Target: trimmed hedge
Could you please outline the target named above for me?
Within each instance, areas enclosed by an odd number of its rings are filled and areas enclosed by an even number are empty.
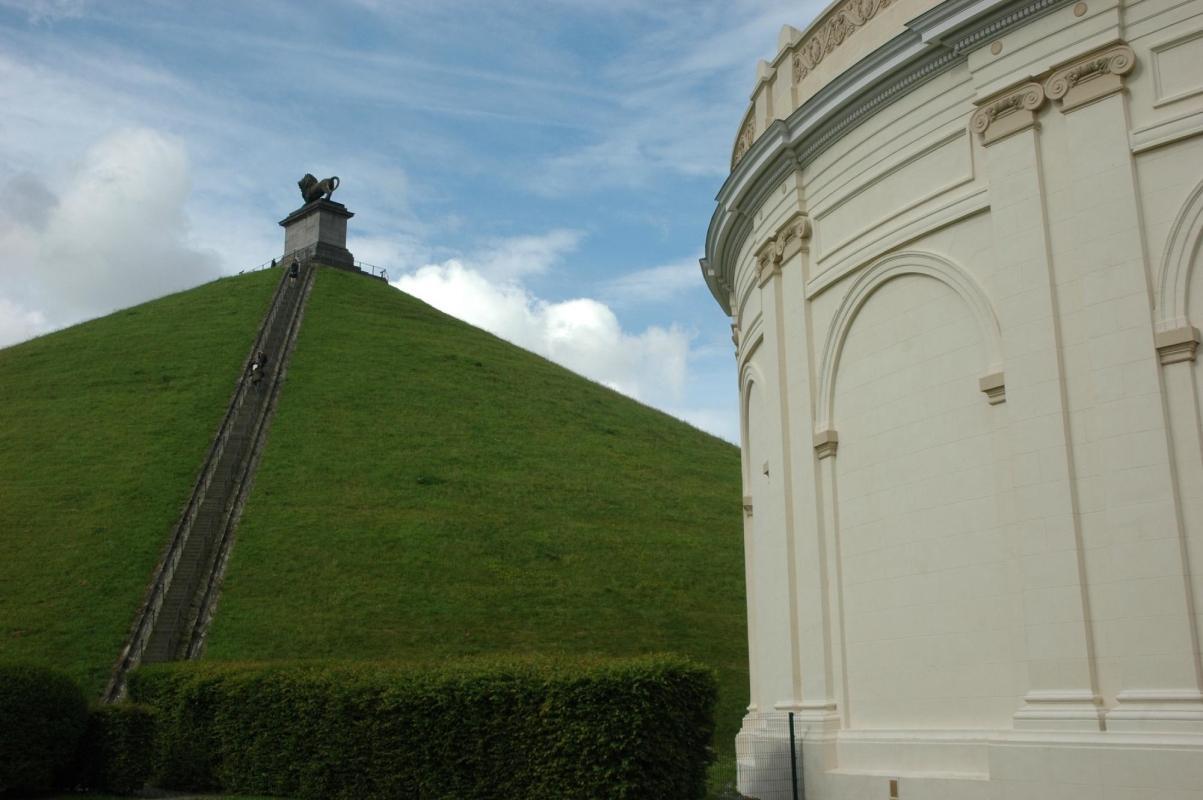
[[[79,741],[87,723],[88,705],[80,688],[66,675],[45,667],[11,664],[0,666],[0,794],[23,796],[45,792],[67,784]]]
[[[91,710],[86,731],[81,742],[76,774],[78,784],[88,789],[116,794],[132,794],[143,788],[151,774],[155,750],[155,713],[151,707],[130,703],[96,706]]]
[[[436,669],[415,669],[397,665],[309,663],[221,664],[198,662],[143,667],[129,676],[130,697],[159,709],[158,782],[165,787],[312,798],[501,798],[583,800],[704,797],[717,686],[711,671],[673,656],[605,662],[477,661]]]

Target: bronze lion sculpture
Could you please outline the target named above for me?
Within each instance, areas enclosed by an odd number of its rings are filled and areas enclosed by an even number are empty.
[[[340,182],[338,176],[333,176],[320,181],[311,174],[306,173],[298,183],[303,199],[307,203],[323,198],[330,199],[331,195],[338,187]]]

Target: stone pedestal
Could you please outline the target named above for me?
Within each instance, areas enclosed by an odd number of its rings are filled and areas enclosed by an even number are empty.
[[[309,203],[291,213],[279,223],[285,230],[284,261],[290,261],[294,255],[302,262],[313,260],[333,266],[355,269],[353,256],[346,248],[347,220],[355,215],[342,204],[324,199],[320,199]]]

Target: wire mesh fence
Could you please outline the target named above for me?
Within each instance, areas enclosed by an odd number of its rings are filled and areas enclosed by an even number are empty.
[[[803,743],[797,732],[793,712],[786,715],[776,715],[766,720],[753,732],[744,734],[738,765],[738,786],[742,796],[750,800],[805,800],[802,751]]]

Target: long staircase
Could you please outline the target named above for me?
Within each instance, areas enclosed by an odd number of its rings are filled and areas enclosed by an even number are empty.
[[[234,530],[251,486],[258,458],[270,424],[317,267],[307,262],[294,278],[281,266],[281,278],[245,363],[227,411],[167,549],[156,568],[154,576],[103,697],[109,703],[124,696],[126,673],[136,665],[198,657],[215,605]],[[256,376],[251,370],[260,352],[267,356]]]

